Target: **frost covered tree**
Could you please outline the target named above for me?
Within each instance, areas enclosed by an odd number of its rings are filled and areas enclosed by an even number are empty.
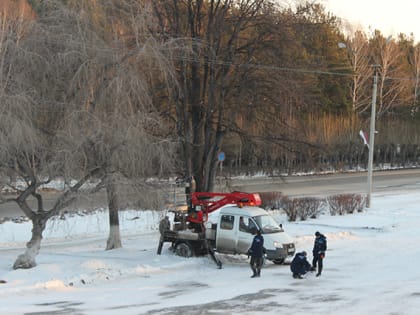
[[[107,248],[114,248],[120,246],[118,223],[118,205],[116,185],[121,178],[126,184],[145,175],[158,175],[170,167],[172,144],[163,137],[167,135],[150,104],[145,76],[139,75],[139,65],[149,64],[151,52],[140,54],[147,50],[147,43],[131,51],[103,38],[84,15],[60,5],[58,1],[43,1],[37,12],[36,19],[28,21],[20,20],[12,21],[2,17],[2,31],[0,41],[0,146],[1,202],[16,202],[32,223],[32,236],[24,253],[18,257],[14,264],[14,269],[35,267],[47,221],[57,215],[79,197],[82,191],[86,193],[106,188],[110,210],[111,227]],[[43,188],[54,180],[64,181],[65,185],[52,206],[46,206]],[[95,185],[87,186],[90,181]]]
[[[93,28],[98,37],[93,41],[86,42],[83,57],[85,61],[74,78],[73,83],[77,104],[83,104],[67,121],[66,128],[76,132],[69,137],[69,131],[62,135],[83,150],[74,151],[71,160],[82,161],[76,168],[81,169],[87,167],[100,167],[102,174],[97,188],[105,188],[109,210],[110,230],[106,249],[122,247],[119,229],[118,212],[127,198],[126,190],[130,190],[132,194],[137,194],[140,202],[144,205],[146,196],[151,194],[151,184],[147,180],[152,177],[159,178],[170,170],[174,161],[174,143],[170,140],[172,131],[168,131],[153,104],[153,89],[156,82],[162,84],[161,88],[165,88],[165,82],[172,81],[171,67],[164,54],[168,48],[155,40],[149,31],[152,23],[147,2],[141,1],[110,1],[105,5],[90,6],[90,1],[77,1],[71,6],[74,11],[88,16],[88,20],[97,19]]]
[[[98,169],[90,169],[73,183],[65,188],[51,207],[46,208],[43,191],[45,185],[58,178],[62,178],[65,162],[59,159],[62,148],[56,140],[56,133],[59,129],[67,109],[66,80],[72,76],[71,66],[78,60],[74,50],[69,51],[65,40],[61,39],[52,19],[47,22],[52,23],[47,31],[41,20],[12,18],[1,14],[0,65],[0,146],[1,202],[16,202],[22,211],[32,222],[32,237],[28,243],[25,253],[19,256],[14,264],[14,268],[30,268],[36,265],[35,258],[39,251],[43,232],[49,219],[57,214],[75,199],[79,189],[88,179],[97,173]],[[5,187],[9,193],[4,195]]]

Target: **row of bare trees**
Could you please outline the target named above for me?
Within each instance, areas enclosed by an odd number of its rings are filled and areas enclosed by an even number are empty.
[[[369,38],[364,32],[357,31],[348,37],[346,43],[342,43],[341,48],[347,51],[352,70],[353,81],[351,87],[352,109],[355,113],[360,114],[366,112],[370,109],[371,81],[375,71],[378,73],[379,80],[378,87],[377,114],[379,119],[384,116],[391,114],[402,107],[412,107],[415,111],[419,103],[418,94],[419,87],[420,53],[420,45],[414,43],[414,38],[401,34],[397,39],[390,37],[385,38],[379,31],[375,31]]]
[[[258,53],[259,59],[263,59],[264,69],[262,76],[256,78],[261,82],[269,76],[275,80],[270,96],[258,101],[258,119],[248,121],[247,132],[242,133],[242,137],[229,133],[222,149],[226,153],[225,170],[231,172],[248,170],[253,171],[293,172],[331,169],[364,168],[367,162],[367,150],[359,136],[359,130],[368,130],[372,99],[373,77],[376,71],[379,79],[377,94],[377,127],[379,131],[376,142],[378,146],[374,159],[377,166],[388,164],[396,166],[418,165],[419,155],[418,128],[420,44],[415,42],[413,37],[402,34],[395,38],[384,36],[378,29],[369,34],[349,28],[344,29],[338,18],[329,14],[320,5],[308,3],[297,7],[296,11],[290,10],[271,11],[270,15],[277,22],[269,25],[273,31],[268,43],[278,49],[274,55],[270,49]],[[262,112],[267,108],[271,110],[271,118],[267,120],[261,119]]]
[[[402,34],[397,38],[386,38],[378,31],[369,34],[359,31],[344,31],[339,19],[325,11],[321,5],[311,2],[300,4],[293,10],[270,1],[188,0],[184,1],[153,1],[153,12],[157,23],[153,35],[160,41],[172,40],[178,44],[170,57],[175,65],[175,74],[180,86],[171,94],[159,93],[160,100],[181,142],[181,167],[186,176],[196,178],[198,190],[212,190],[218,162],[217,153],[225,151],[227,169],[258,169],[289,171],[328,168],[338,169],[349,161],[359,167],[365,166],[365,150],[358,131],[368,129],[374,71],[378,71],[377,125],[387,129],[408,126],[413,135],[417,135],[418,79],[414,80],[418,71],[418,46],[412,38]],[[381,130],[377,142],[388,151],[403,145],[415,144],[416,136],[405,139],[403,134]],[[375,159],[384,156],[383,151],[375,153]],[[384,159],[376,163],[389,163],[391,159]],[[396,150],[390,156],[400,156]],[[406,163],[416,162],[416,158]]]

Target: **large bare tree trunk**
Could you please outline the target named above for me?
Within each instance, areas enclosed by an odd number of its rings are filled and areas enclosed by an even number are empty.
[[[106,183],[107,198],[108,200],[110,228],[107,243],[106,250],[109,250],[122,247],[121,239],[120,235],[119,218],[119,209],[118,194],[117,189],[113,175],[111,174],[108,178],[107,185]]]
[[[26,251],[22,254],[18,256],[13,266],[14,269],[27,269],[35,267],[36,263],[35,259],[38,254],[40,249],[41,243],[43,237],[42,234],[45,229],[48,220],[48,216],[44,214],[37,214],[31,219],[33,228],[32,229],[32,236],[30,241],[26,245]]]

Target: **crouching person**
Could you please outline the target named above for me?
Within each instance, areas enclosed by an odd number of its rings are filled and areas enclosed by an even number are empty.
[[[307,260],[307,253],[304,251],[301,252],[296,254],[294,258],[291,263],[290,267],[293,274],[293,278],[300,279],[302,279],[302,276],[306,274],[311,268],[310,264]]]

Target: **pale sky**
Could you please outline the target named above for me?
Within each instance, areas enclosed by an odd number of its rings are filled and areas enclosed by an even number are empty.
[[[413,33],[417,41],[420,41],[420,0],[320,0],[321,3],[325,5],[328,11],[341,18],[348,20],[351,24],[362,25],[365,32],[369,33],[369,28],[373,29],[379,29],[385,37],[390,35],[395,36],[401,33],[409,35]]]

